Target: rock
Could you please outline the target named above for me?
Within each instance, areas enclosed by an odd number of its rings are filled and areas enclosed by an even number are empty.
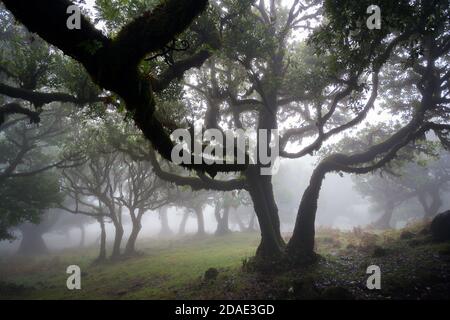
[[[439,214],[432,220],[430,228],[431,234],[433,239],[437,241],[446,241],[450,240],[450,210],[447,211]]]
[[[415,234],[409,231],[402,231],[400,235],[400,239],[402,239],[406,240],[407,239],[411,239],[415,237]]]
[[[323,292],[321,296],[322,299],[327,300],[353,300],[355,299],[353,295],[348,289],[341,287],[327,287]]]
[[[217,277],[219,273],[217,269],[215,268],[210,268],[205,272],[204,276],[204,280],[210,281],[211,280],[215,280]]]

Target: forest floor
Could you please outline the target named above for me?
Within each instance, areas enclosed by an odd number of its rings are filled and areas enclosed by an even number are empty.
[[[325,228],[318,229],[316,251],[322,256],[316,264],[296,270],[268,274],[249,272],[242,267],[255,252],[259,239],[256,233],[234,233],[219,237],[209,236],[202,238],[191,237],[168,241],[147,239],[140,242],[141,254],[135,257],[99,265],[94,263],[96,248],[65,250],[48,256],[32,257],[6,257],[0,259],[0,299],[450,299],[450,243],[433,243],[421,223],[404,229],[381,232],[370,231],[358,228],[348,232]],[[66,269],[68,265],[79,265],[82,271],[82,290],[69,291],[66,287]],[[367,277],[366,270],[369,265],[378,265],[381,270],[381,290],[369,290],[366,285]],[[213,280],[205,280],[204,275],[209,268],[217,268],[218,276]]]

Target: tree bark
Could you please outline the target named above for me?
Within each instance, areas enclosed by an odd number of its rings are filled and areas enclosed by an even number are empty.
[[[140,221],[135,221],[137,222],[133,222],[132,229],[130,236],[128,239],[125,250],[125,255],[132,255],[136,253],[135,245],[136,243],[137,238],[142,227]]]
[[[228,205],[224,205],[221,209],[219,203],[216,208],[215,217],[216,215],[217,224],[217,228],[215,234],[216,235],[222,235],[226,234],[230,232],[229,225],[229,218],[230,206]],[[221,216],[220,210],[221,211],[223,211]]]
[[[169,236],[173,234],[172,229],[171,231],[169,224],[167,211],[169,210],[165,207],[164,207],[160,209],[159,214],[160,219],[161,223],[161,229],[159,233],[160,236]]]
[[[182,220],[179,227],[178,235],[184,235],[185,233],[186,224],[189,217],[189,211],[186,210],[183,215]]]
[[[200,236],[205,234],[205,228],[203,211],[201,207],[198,207],[194,209],[196,214],[198,227],[197,231],[197,235],[199,235]]]
[[[106,230],[104,220],[104,218],[102,217],[97,219],[100,225],[101,230],[100,239],[100,248],[99,255],[97,260],[99,261],[103,261],[106,260]]]
[[[136,243],[139,233],[142,228],[142,223],[141,225],[142,218],[145,212],[146,211],[142,208],[137,209],[138,211],[136,216],[135,213],[135,209],[131,208],[130,209],[130,215],[132,219],[132,230],[129,237],[126,245],[124,254],[127,255],[132,255],[136,253],[136,248],[135,250]]]
[[[114,240],[113,249],[111,256],[112,259],[115,259],[119,257],[121,253],[121,244],[124,232],[123,227],[120,223],[116,222],[113,222],[115,229],[115,236]]]
[[[284,246],[285,244],[281,236],[278,212],[273,193],[273,188],[271,180],[271,176],[262,176],[256,170],[260,169],[256,167],[248,169],[247,176],[249,186],[248,190],[253,202],[255,211],[258,218],[261,231],[261,242],[256,252],[256,258],[269,259],[278,258],[282,255]]]
[[[311,177],[309,185],[305,191],[301,200],[294,229],[293,234],[288,244],[287,249],[288,256],[292,259],[296,260],[300,260],[314,256],[315,220],[318,204],[318,200],[323,181],[327,172],[327,170],[320,164],[314,171]]]

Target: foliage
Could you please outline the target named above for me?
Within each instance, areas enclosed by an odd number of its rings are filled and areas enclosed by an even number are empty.
[[[62,194],[60,193],[59,178],[54,172],[47,172],[35,176],[19,178],[10,178],[0,183],[0,239],[14,239],[11,230],[20,224],[26,222],[39,223],[41,215],[47,210],[57,205],[62,200]]]

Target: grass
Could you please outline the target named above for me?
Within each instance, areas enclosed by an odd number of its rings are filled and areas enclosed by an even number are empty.
[[[7,299],[335,299],[351,298],[358,299],[450,299],[450,243],[433,243],[427,233],[422,232],[424,225],[416,224],[404,230],[380,232],[358,229],[348,232],[322,228],[318,230],[316,240],[318,253],[322,256],[316,264],[299,269],[267,274],[246,272],[242,270],[243,261],[253,255],[259,241],[257,234],[245,233],[235,233],[220,237],[188,238],[170,241],[158,241],[147,239],[138,243],[143,253],[133,258],[99,265],[93,263],[96,256],[96,249],[68,250],[50,256],[30,258],[18,257],[3,259],[0,263],[0,298]],[[82,290],[70,291],[66,289],[66,267],[72,264],[80,265],[82,272]],[[366,268],[374,264],[380,266],[382,273],[382,290],[368,290],[366,286]],[[210,268],[216,268],[219,272],[217,279],[212,281],[203,280],[203,274]]]
[[[94,261],[97,253],[94,249],[80,251],[68,250],[46,257],[23,258],[17,257],[0,262],[0,280],[8,290],[0,290],[0,298],[44,299],[178,299],[183,286],[200,278],[208,268],[217,268],[221,271],[238,268],[241,264],[243,259],[252,255],[256,249],[258,238],[255,234],[234,234],[229,236],[219,237],[208,236],[200,239],[189,238],[172,241],[158,241],[150,240],[141,242],[142,254],[126,260],[97,265]],[[82,290],[69,291],[66,287],[67,274],[65,272],[67,265],[79,265],[82,271]],[[183,298],[196,298],[188,295]]]

